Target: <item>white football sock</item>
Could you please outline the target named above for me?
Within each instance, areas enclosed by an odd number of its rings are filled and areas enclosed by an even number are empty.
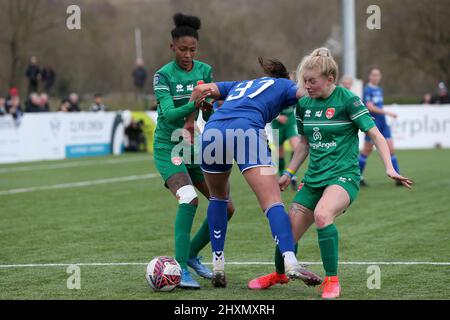
[[[290,265],[297,265],[298,263],[297,259],[296,258],[295,253],[291,251],[286,251],[283,255],[284,260],[285,264]]]
[[[225,260],[223,251],[215,251],[217,252],[213,252],[213,262],[212,260],[213,266],[213,270],[216,271],[224,271],[224,268]]]

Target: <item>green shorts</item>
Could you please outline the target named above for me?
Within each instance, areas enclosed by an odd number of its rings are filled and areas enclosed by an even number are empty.
[[[322,196],[325,189],[329,186],[334,185],[338,185],[344,188],[344,190],[348,193],[350,200],[349,207],[356,198],[359,192],[359,178],[351,175],[346,177],[339,177],[324,186],[318,187],[312,187],[306,183],[301,184],[298,191],[295,196],[293,202],[297,203],[313,211],[314,211],[317,204]]]
[[[272,123],[272,129],[278,129],[278,146],[282,146],[285,141],[290,139],[293,137],[298,135],[296,124],[295,122],[293,123],[288,122],[285,124],[281,124],[276,120],[275,119]]]
[[[157,148],[159,149],[154,149],[154,159],[156,168],[162,177],[165,183],[171,175],[178,173],[185,173],[189,175],[191,179],[193,184],[200,181],[204,181],[204,176],[199,164],[185,164],[181,158],[177,157],[172,159],[171,155],[171,151],[165,149],[161,149]]]

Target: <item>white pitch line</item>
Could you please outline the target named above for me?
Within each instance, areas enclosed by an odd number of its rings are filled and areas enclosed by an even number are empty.
[[[145,161],[143,160],[149,161],[153,159],[151,155],[144,157],[129,158],[123,159],[105,159],[107,160],[98,159],[94,161],[78,161],[63,163],[50,164],[38,165],[22,166],[14,167],[0,168],[0,174],[5,173],[21,172],[26,171],[45,170],[65,168],[78,167],[94,165],[113,164],[132,162]]]
[[[0,265],[0,269],[3,268],[26,268],[49,267],[65,267],[73,265],[80,266],[130,266],[137,265],[144,266],[148,264],[143,262],[124,262],[122,263],[118,262],[116,263],[58,263],[36,264],[18,264]],[[416,262],[412,261],[382,262],[358,262],[339,262],[340,265],[422,265],[445,266],[450,266],[450,262]],[[273,265],[275,262],[226,262],[227,265]],[[301,262],[302,264],[311,265],[322,265],[322,262]],[[204,263],[207,265],[211,265],[211,263]]]
[[[0,195],[7,195],[23,193],[39,191],[60,189],[73,188],[90,186],[94,185],[107,184],[120,182],[124,182],[154,178],[160,175],[153,173],[152,174],[140,175],[136,175],[113,178],[96,180],[83,181],[70,183],[58,184],[45,186],[41,186],[26,188],[12,189],[8,190],[0,191]]]

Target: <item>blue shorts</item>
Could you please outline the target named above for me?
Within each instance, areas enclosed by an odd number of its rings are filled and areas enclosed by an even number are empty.
[[[233,119],[215,120],[207,122],[201,137],[201,158],[202,162],[201,167],[204,172],[211,173],[221,173],[230,171],[234,162],[236,162],[241,172],[254,167],[265,166],[273,166],[270,149],[268,143],[267,136],[264,128],[257,125],[249,119],[243,118],[237,118]]]
[[[387,123],[385,121],[383,122],[374,122],[381,133],[385,138],[386,139],[392,139],[391,130]],[[367,135],[365,135],[365,141],[369,142],[373,143],[372,142],[371,138]]]

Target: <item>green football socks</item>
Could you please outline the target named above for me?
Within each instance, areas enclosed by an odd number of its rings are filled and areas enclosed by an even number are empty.
[[[174,228],[175,228],[175,258],[178,262],[182,268],[187,268],[187,261],[189,257],[190,249],[190,233],[192,228],[193,222],[197,208],[197,205],[185,204],[180,204],[177,211]]]
[[[318,239],[323,265],[327,276],[336,276],[338,268],[338,231],[334,223],[321,229],[317,229],[318,235]]]
[[[210,242],[210,238],[209,227],[207,218],[205,218],[200,228],[197,232],[193,239],[191,240],[190,247],[190,251],[189,258],[196,257],[197,257],[198,253]]]

